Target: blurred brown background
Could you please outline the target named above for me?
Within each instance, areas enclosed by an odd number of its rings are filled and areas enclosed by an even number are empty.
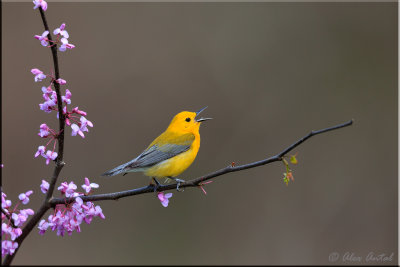
[[[70,136],[70,127],[67,131],[65,155],[66,165],[60,176],[59,183],[72,180],[80,186],[85,176],[100,184],[99,193],[120,191],[147,185],[149,180],[140,173],[106,179],[99,174],[135,157],[168,125],[173,115],[183,110],[195,111],[208,104],[204,115],[215,118],[201,126],[202,145],[196,161],[180,178],[196,178],[234,162],[242,164],[273,156],[310,131],[331,126],[354,118],[356,123],[351,127],[312,138],[297,149],[299,164],[293,167],[295,180],[287,186],[282,182],[283,164],[277,163],[220,177],[206,187],[207,197],[198,189],[188,189],[183,193],[174,192],[168,208],[163,208],[155,195],[149,194],[112,201],[99,202],[106,216],[106,220],[95,218],[90,226],[83,224],[82,233],[61,237],[50,231],[41,237],[36,229],[24,242],[15,260],[14,264],[329,264],[329,254],[352,252],[364,258],[370,252],[389,255],[394,252],[393,261],[384,264],[397,264],[397,146],[397,3],[54,3],[50,2],[46,14],[52,31],[64,22],[76,49],[59,54],[61,74],[72,93],[72,104],[86,111],[94,126],[84,139]],[[2,124],[3,188],[14,203],[20,191],[34,190],[29,207],[36,209],[44,199],[39,187],[42,179],[49,179],[54,165],[45,166],[44,159],[33,157],[38,146],[46,143],[36,135],[42,122],[57,128],[56,113],[46,114],[37,105],[42,102],[41,83],[35,83],[30,69],[36,67],[48,73],[53,67],[49,49],[43,48],[33,36],[44,32],[39,13],[30,3],[2,3]],[[335,264],[358,264],[339,260]],[[383,264],[363,260],[361,264]]]

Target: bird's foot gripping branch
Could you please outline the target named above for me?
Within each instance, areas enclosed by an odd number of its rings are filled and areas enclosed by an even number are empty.
[[[44,102],[39,104],[39,108],[47,113],[57,112],[58,129],[52,129],[45,123],[40,124],[38,136],[47,140],[44,144],[38,147],[35,157],[40,156],[44,158],[47,165],[54,161],[54,169],[49,179],[41,181],[40,189],[44,195],[44,200],[37,210],[20,208],[29,203],[33,190],[29,190],[19,195],[18,200],[14,206],[2,189],[2,264],[10,265],[26,237],[36,228],[38,234],[43,234],[49,229],[56,231],[58,235],[70,234],[81,231],[81,223],[85,222],[89,225],[94,217],[106,218],[100,207],[93,202],[104,200],[113,200],[146,193],[154,193],[155,186],[151,185],[126,191],[101,194],[91,194],[93,189],[98,188],[98,184],[90,182],[86,177],[80,191],[75,183],[64,181],[57,186],[58,178],[65,164],[63,160],[66,125],[71,128],[71,135],[85,137],[85,132],[89,132],[89,127],[93,127],[93,123],[86,118],[87,113],[76,107],[70,109],[72,92],[68,89],[62,89],[68,83],[60,77],[57,53],[74,49],[75,45],[69,43],[69,36],[64,23],[53,31],[55,38],[53,40],[45,15],[48,6],[45,0],[34,0],[34,9],[38,9],[44,26],[45,31],[40,35],[33,36],[45,47],[50,48],[54,66],[54,73],[45,73],[37,68],[31,69],[35,82],[39,82],[49,79],[49,83],[42,88]],[[104,174],[109,176],[140,170],[150,177],[176,177],[192,164],[200,145],[198,128],[202,122],[211,118],[196,118],[203,109],[197,112],[181,112],[172,120],[170,127],[146,149],[143,153],[133,160],[109,171]],[[285,165],[284,181],[287,185],[294,178],[289,163],[297,164],[296,156],[287,157],[288,153],[308,139],[316,135],[346,127],[352,124],[352,120],[345,123],[324,129],[311,132],[274,156],[254,162],[242,165],[231,164],[219,170],[192,180],[181,181],[171,184],[160,184],[156,186],[157,197],[163,206],[167,207],[172,194],[165,191],[190,187],[199,188],[206,195],[204,187],[212,182],[211,179],[230,173],[260,166],[279,161]],[[54,197],[55,188],[60,192],[61,197]],[[46,219],[43,218],[48,210],[52,210]]]

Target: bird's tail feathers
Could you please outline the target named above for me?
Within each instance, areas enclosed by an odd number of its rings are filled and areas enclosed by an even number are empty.
[[[124,164],[123,164],[117,167],[102,174],[100,175],[103,176],[114,176],[119,174],[128,172],[130,168],[125,168],[133,162],[129,162]]]

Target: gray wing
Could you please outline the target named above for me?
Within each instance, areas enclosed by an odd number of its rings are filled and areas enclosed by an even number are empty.
[[[150,167],[156,164],[189,150],[195,138],[193,134],[186,134],[174,138],[175,144],[151,145],[136,158],[109,171],[102,174],[102,176],[114,176],[118,174],[123,173],[134,171],[141,171],[142,168]],[[174,133],[165,133],[159,137],[167,135],[174,137]],[[153,143],[160,144],[157,141],[158,137]]]
[[[184,152],[190,149],[190,145],[181,145],[171,144],[167,144],[160,147],[154,145],[149,148],[137,157],[134,161],[129,164],[126,168],[140,168],[149,167],[154,165],[162,161],[166,160]]]
[[[155,145],[147,149],[141,154],[136,158],[109,171],[102,174],[102,176],[114,176],[122,173],[124,176],[127,172],[134,171],[140,171],[141,168],[149,167],[154,165],[160,162],[168,159],[186,151],[190,148],[190,145],[173,145],[169,144],[162,146],[162,149],[160,149]]]

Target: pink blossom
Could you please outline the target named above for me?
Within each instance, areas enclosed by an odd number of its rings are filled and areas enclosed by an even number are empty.
[[[48,44],[48,40],[47,36],[49,33],[49,31],[44,31],[41,36],[39,35],[35,35],[34,38],[39,39],[37,40],[41,41],[42,46],[46,46],[47,48]]]
[[[85,183],[86,184],[82,185],[82,187],[86,192],[87,194],[90,193],[91,189],[94,188],[98,188],[99,186],[98,184],[94,183],[90,183],[89,179],[86,176],[85,179]]]
[[[26,193],[22,193],[19,195],[19,199],[23,202],[22,203],[26,205],[29,201],[29,196],[34,192],[31,190],[29,191],[27,191]]]
[[[82,136],[84,139],[84,135],[83,133],[84,131],[88,131],[87,126],[93,127],[93,124],[85,118],[80,118],[80,122],[77,122],[76,119],[77,116],[72,116],[72,114],[78,114],[86,116],[88,114],[84,111],[80,110],[76,106],[71,112],[67,111],[67,107],[65,105],[63,109],[63,114],[65,114],[65,121],[67,125],[71,126],[72,132],[72,136],[76,136],[78,134]],[[67,99],[71,97],[71,94],[69,90],[65,92],[67,93],[66,94],[65,99],[63,96],[63,101],[67,101]],[[57,118],[59,118],[59,114],[57,112]],[[73,125],[71,125],[71,121],[74,121]]]
[[[88,114],[84,111],[79,110],[78,107],[75,107],[72,111],[72,113],[75,113],[85,116]]]
[[[40,7],[44,10],[42,11],[46,11],[47,9],[47,2],[43,0],[33,0],[33,4],[35,5],[33,9],[38,9],[36,8]]]
[[[43,235],[48,228],[48,227],[53,226],[53,223],[50,223],[44,220],[41,220],[38,227],[40,229],[39,234]]]
[[[46,113],[50,113],[53,109],[54,106],[56,106],[57,102],[56,98],[52,99],[54,98],[50,99],[45,93],[43,96],[43,97],[49,99],[43,103],[40,103],[39,105],[40,109],[46,112]]]
[[[50,128],[45,124],[41,124],[40,127],[40,132],[38,134],[40,137],[45,138],[49,136],[50,135],[50,131],[49,133]]]
[[[66,84],[66,80],[60,78],[55,81],[61,85],[65,85]]]
[[[88,120],[83,116],[82,115],[80,119],[81,123],[81,127],[82,131],[84,131],[88,132],[87,126],[93,127],[93,126],[92,122]]]
[[[58,154],[57,153],[57,152],[52,151],[48,150],[46,153],[45,157],[46,159],[46,164],[48,165],[50,161],[50,160],[54,160],[56,159]]]
[[[78,125],[74,124],[72,124],[71,127],[72,131],[71,135],[74,136],[78,135],[76,134],[79,133],[79,136],[80,134],[83,139],[85,137],[83,132],[80,129]]]
[[[35,155],[35,157],[38,157],[40,155],[46,159],[46,164],[48,165],[50,161],[50,160],[54,160],[56,159],[58,155],[57,152],[56,152],[49,150],[48,150],[45,155],[44,151],[45,153],[45,148],[44,146],[40,146],[39,145],[38,150]]]
[[[55,35],[60,34],[62,36],[67,39],[68,37],[69,39],[69,35],[68,33],[65,29],[65,25],[66,26],[64,22],[62,25],[61,23],[61,26],[53,31],[53,35],[54,33]]]
[[[43,95],[43,97],[45,101],[44,103],[39,104],[41,110],[46,111],[44,112],[49,113],[53,110],[57,103],[57,96],[56,92],[51,89],[51,86],[47,87],[42,87]]]
[[[169,203],[169,198],[171,198],[173,194],[171,193],[164,194],[163,192],[159,192],[157,196],[158,196],[159,200],[160,200],[162,205],[165,207],[167,207]]]
[[[18,243],[17,242],[13,242],[8,240],[4,240],[3,242],[2,240],[2,256],[7,255],[7,254],[12,255],[18,247]]]
[[[30,216],[34,214],[34,211],[31,209],[24,209],[20,210],[20,213],[26,217]],[[32,192],[31,190],[30,192]]]
[[[50,113],[53,109],[53,107],[57,104],[52,100],[48,101],[47,101],[43,103],[39,104],[41,110],[45,111],[46,113]]]
[[[70,91],[68,90],[70,89],[66,89],[66,93],[65,96],[62,96],[62,101],[67,104],[71,104],[71,100],[70,100],[72,95]]]
[[[15,225],[16,226],[20,226],[27,220],[27,216],[26,216],[22,214],[12,213],[12,216],[11,216]]]
[[[100,218],[105,219],[105,216],[102,212],[102,210],[100,206],[96,206],[95,208],[96,212],[95,210],[95,216],[99,216]]]
[[[42,179],[42,184],[40,185],[41,191],[45,194],[46,194],[49,188],[49,183],[47,181],[43,180]]]
[[[31,68],[31,73],[35,75],[43,73],[42,71],[36,68],[32,69]]]
[[[37,151],[35,155],[35,157],[38,157],[40,155],[45,156],[44,151],[45,153],[45,147],[43,146],[39,146]]]
[[[62,38],[61,41],[62,44],[60,45],[59,50],[59,51],[63,52],[67,50],[67,49],[71,49],[75,48],[75,45],[71,44],[70,45],[67,38]]]
[[[76,124],[75,123],[71,125],[72,132],[71,134],[72,136],[76,136],[78,134],[83,138],[85,138],[83,131],[89,132],[87,126],[93,127],[93,126],[92,122],[88,120],[83,116],[81,116],[79,126]]]
[[[74,196],[75,191],[77,188],[77,187],[72,180],[69,184],[66,182],[61,183],[61,186],[58,187],[58,191],[59,189],[63,195],[64,193],[67,197],[71,197]]]
[[[12,229],[11,225],[9,225],[3,222],[2,225],[2,233],[9,234],[11,233]]]
[[[66,182],[62,182],[61,185],[57,188],[60,192],[61,191],[62,194],[65,194],[66,189],[68,188],[68,183]]]
[[[2,235],[10,235],[12,241],[13,239],[13,242],[16,238],[22,234],[22,230],[19,228],[14,228],[10,225],[5,224],[7,223],[2,223]]]
[[[41,81],[47,77],[45,76],[47,75],[43,74],[43,72],[38,69],[34,68],[36,69],[32,69],[31,72],[31,73],[35,75],[35,82]]]
[[[105,219],[105,217],[103,213],[102,212],[102,208],[101,210],[100,206],[94,206],[92,202],[87,202],[87,204],[86,205],[82,205],[82,207],[85,206],[83,209],[84,210],[86,215],[84,218],[85,222],[88,224],[90,224],[93,218],[93,217],[98,216],[102,218],[103,219]]]
[[[10,232],[11,239],[13,242],[16,238],[22,234],[22,232],[21,228],[12,228],[11,226],[12,230]]]
[[[53,91],[51,87],[52,86],[44,87],[43,85],[42,90],[42,91],[45,95],[46,93],[46,96],[51,95]]]
[[[1,204],[2,208],[6,210],[10,208],[12,204],[11,200],[7,200],[6,197],[7,197],[5,193],[2,192],[2,197]]]
[[[2,206],[4,210],[5,209],[9,208],[12,204],[11,200],[6,200],[2,202]]]

